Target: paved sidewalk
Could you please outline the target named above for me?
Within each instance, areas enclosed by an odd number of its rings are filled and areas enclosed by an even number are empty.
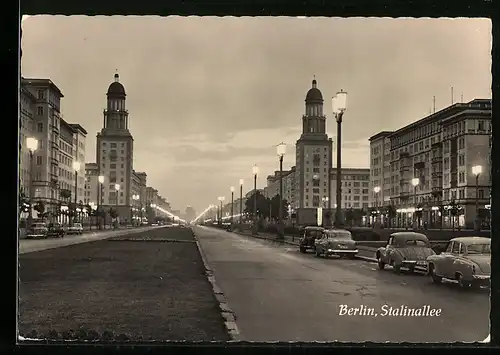
[[[106,230],[107,231],[94,231],[90,233],[85,233],[81,235],[70,235],[63,238],[37,239],[23,239],[19,240],[19,254],[23,254],[62,247],[77,244],[95,241],[125,235],[161,228],[164,226],[155,226],[153,227],[143,227],[132,229]]]

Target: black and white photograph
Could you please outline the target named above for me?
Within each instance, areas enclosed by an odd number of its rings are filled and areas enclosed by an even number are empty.
[[[22,17],[19,90],[19,132],[18,343],[45,341],[88,343],[161,342],[236,342],[467,343],[490,342],[492,78],[492,23],[487,18],[469,18],[86,16],[33,15]]]

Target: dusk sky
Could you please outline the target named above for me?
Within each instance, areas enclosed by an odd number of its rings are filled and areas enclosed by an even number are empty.
[[[295,165],[295,142],[300,136],[305,97],[314,75],[323,94],[328,122],[327,132],[335,139],[336,129],[332,123],[331,98],[340,88],[348,92],[348,106],[343,125],[343,167],[369,167],[368,138],[382,130],[397,129],[429,114],[436,95],[436,111],[451,104],[451,89],[453,85],[455,101],[469,101],[475,98],[491,98],[491,22],[487,19],[366,19],[259,17],[250,18],[180,17],[31,16],[22,22],[22,76],[51,79],[63,92],[62,111],[65,121],[82,125],[88,131],[86,161],[94,163],[96,134],[102,127],[107,89],[117,69],[127,93],[130,129],[134,139],[134,170],[147,172],[148,185],[156,188],[177,209],[183,210],[191,204],[199,213],[223,195],[230,199],[230,186],[237,186],[240,178],[245,178],[245,192],[252,188],[252,165],[259,164],[258,188],[265,187],[266,176],[279,168],[275,146],[282,141],[288,144],[283,168]]]

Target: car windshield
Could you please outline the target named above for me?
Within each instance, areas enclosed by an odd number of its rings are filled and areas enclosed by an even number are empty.
[[[80,228],[83,226],[79,223],[75,223],[74,226],[76,228]]]
[[[491,244],[471,244],[467,246],[467,253],[470,254],[491,254]]]
[[[45,224],[41,223],[36,223],[32,225],[32,228],[44,228],[45,226]]]
[[[422,240],[407,240],[405,244],[407,245],[405,246],[418,247],[426,247],[428,246],[426,242]]]

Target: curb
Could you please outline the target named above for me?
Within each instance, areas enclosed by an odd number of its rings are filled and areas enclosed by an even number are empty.
[[[375,258],[362,256],[356,255],[356,258],[364,261],[375,263],[376,263],[379,261]]]
[[[204,264],[205,272],[206,276],[212,287],[214,295],[219,305],[220,311],[221,309],[221,314],[224,320],[224,325],[232,341],[240,340],[240,333],[235,321],[235,317],[234,313],[228,305],[226,298],[222,291],[218,286],[212,271],[209,266],[203,250],[200,244],[195,232],[192,230],[193,235],[203,263]]]

